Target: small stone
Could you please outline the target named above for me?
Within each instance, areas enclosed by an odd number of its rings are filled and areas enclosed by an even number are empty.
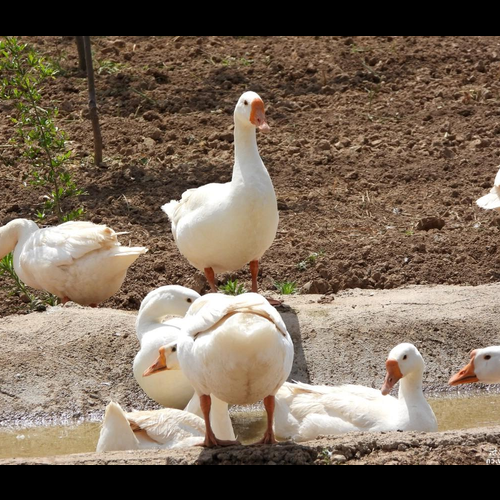
[[[344,464],[347,462],[347,458],[343,455],[336,455],[331,458],[332,463],[340,464]]]
[[[445,227],[446,223],[442,218],[438,217],[429,217],[427,218],[423,218],[417,225],[416,229],[419,231],[429,231],[435,229],[441,230]]]
[[[149,148],[154,148],[156,145],[156,141],[153,139],[149,137],[145,137],[147,138],[144,138],[144,144]]]
[[[117,47],[121,49],[125,48],[127,45],[127,44],[124,40],[118,39],[111,42],[113,46]]]
[[[457,155],[449,148],[445,148],[442,153],[442,157],[446,159],[451,159],[455,157]]]
[[[161,141],[164,135],[162,131],[160,129],[156,129],[150,133],[149,136],[152,139],[156,142],[157,142]]]
[[[331,149],[331,144],[328,140],[324,139],[318,143],[317,148],[318,151],[330,151]]]
[[[308,283],[302,288],[302,293],[306,295],[320,295],[328,293],[330,289],[329,283],[322,279],[318,279],[320,280],[315,280]]]
[[[146,121],[153,122],[151,121],[161,120],[161,118],[159,114],[155,111],[151,111],[153,110],[145,112],[143,116],[143,117]]]

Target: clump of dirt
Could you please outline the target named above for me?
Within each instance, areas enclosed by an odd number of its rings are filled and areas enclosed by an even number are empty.
[[[274,289],[274,282],[295,281],[303,293],[332,293],[351,288],[391,289],[410,284],[484,284],[500,279],[499,224],[496,215],[476,208],[474,201],[490,189],[500,161],[500,79],[499,36],[94,36],[98,97],[105,142],[106,168],[91,165],[92,137],[87,111],[86,81],[77,70],[77,54],[70,36],[21,36],[61,67],[60,76],[46,87],[47,104],[56,103],[60,109],[60,125],[68,132],[74,154],[72,173],[89,194],[78,201],[85,207],[87,219],[130,233],[124,241],[148,246],[151,252],[134,265],[121,292],[105,305],[135,311],[146,293],[157,286],[176,283],[204,288],[204,282],[179,254],[160,206],[188,189],[212,182],[229,182],[232,168],[232,112],[239,95],[248,88],[259,92],[266,102],[273,134],[259,139],[262,155],[276,186],[281,214],[280,230],[275,244],[262,261],[261,284],[264,291]],[[30,167],[7,142],[14,132],[9,118],[13,110],[9,103],[0,103],[0,225],[19,217],[34,218],[44,195],[22,183]],[[23,304],[0,291],[0,314],[10,314]],[[416,225],[423,219],[443,221],[445,226],[417,232]],[[241,282],[250,280],[246,270],[235,275]],[[0,289],[9,284],[1,278]]]

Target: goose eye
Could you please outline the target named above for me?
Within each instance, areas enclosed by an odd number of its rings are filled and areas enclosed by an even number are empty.
[[[187,299],[187,302],[191,304],[193,302],[192,299]]]
[[[488,355],[483,358],[487,361],[488,361],[492,359],[491,355]]]
[[[172,349],[172,353],[176,353],[177,351],[177,347],[175,347]]]
[[[249,104],[249,102],[245,100],[244,103],[245,106],[248,106]]]
[[[403,359],[405,362],[408,358],[408,356],[405,355]]]

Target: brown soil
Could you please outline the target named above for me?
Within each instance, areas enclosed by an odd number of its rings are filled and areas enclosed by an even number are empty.
[[[499,233],[500,221],[495,214],[480,211],[473,202],[490,188],[500,160],[500,36],[264,36],[258,37],[212,36],[93,36],[99,71],[97,78],[100,109],[106,149],[107,168],[96,168],[91,164],[92,136],[86,110],[86,82],[76,70],[76,51],[71,36],[25,36],[21,37],[60,65],[63,74],[45,88],[48,100],[60,108],[60,126],[68,132],[74,153],[73,174],[89,194],[78,202],[85,206],[87,219],[129,232],[131,243],[148,245],[151,252],[134,266],[120,294],[105,304],[112,308],[137,309],[145,294],[159,285],[174,283],[196,285],[195,272],[179,255],[160,205],[179,196],[187,189],[230,179],[233,159],[231,131],[233,109],[239,94],[250,88],[260,93],[266,101],[273,134],[259,139],[263,157],[276,186],[282,218],[278,239],[263,261],[262,289],[272,289],[275,281],[296,281],[304,292],[328,293],[350,288],[389,289],[411,284],[485,284],[500,278]],[[22,186],[28,166],[15,149],[4,146],[13,133],[9,103],[0,103],[0,225],[18,217],[34,218],[43,193]],[[0,292],[0,314],[10,314],[20,307],[19,299]],[[319,251],[320,258],[299,271],[298,264]],[[247,270],[236,276],[248,282]]]

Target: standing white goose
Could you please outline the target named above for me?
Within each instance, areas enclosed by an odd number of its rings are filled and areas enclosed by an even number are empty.
[[[292,340],[280,315],[264,298],[256,294],[246,294],[238,297],[230,297],[222,295],[209,295],[201,298],[193,305],[186,316],[182,334],[179,340],[177,353],[181,368],[194,387],[199,397],[207,429],[204,446],[209,447],[231,445],[235,442],[220,441],[215,435],[210,423],[211,395],[229,404],[248,405],[263,400],[268,414],[268,427],[262,442],[264,444],[276,443],[273,429],[274,417],[275,395],[288,377],[293,366],[294,350]]]
[[[162,208],[172,222],[172,231],[179,250],[195,268],[205,273],[213,292],[216,292],[215,274],[238,271],[250,262],[252,276],[252,291],[256,293],[258,289],[258,281],[259,261],[271,246],[276,236],[279,220],[276,195],[270,176],[260,156],[257,144],[256,129],[266,132],[270,130],[266,120],[264,104],[261,98],[254,92],[247,92],[239,100],[234,114],[235,128],[235,161],[232,182],[225,184],[211,184],[185,192],[180,202],[173,201]]]
[[[495,180],[494,185],[490,193],[477,201],[478,207],[488,210],[500,210],[500,171],[499,171]]]
[[[476,383],[481,383],[491,385],[496,384],[500,384],[500,345],[488,348],[475,350],[471,354],[471,362],[462,370],[451,379],[449,383],[453,386]]]
[[[191,305],[201,296],[192,290],[178,286],[166,286],[152,292],[143,300],[136,322],[136,330],[141,348],[134,361],[133,371],[137,382],[148,396],[162,406],[170,408],[184,409],[194,394],[194,390],[189,382],[180,370],[164,370],[153,377],[143,377],[143,373],[153,364],[158,357],[159,349],[169,344],[176,343],[180,334],[184,317]]]
[[[118,234],[108,227],[87,222],[69,222],[53,228],[40,229],[34,222],[18,218],[0,229],[0,259],[14,251],[14,268],[20,279],[29,287],[39,290],[44,290],[58,297],[64,303],[71,301],[84,306],[96,306],[116,294],[124,282],[128,268],[142,255],[148,251],[145,247],[122,247],[118,241]]]
[[[276,434],[284,438],[291,438],[300,442],[313,440],[322,435],[335,435],[353,432],[374,432],[407,431],[437,432],[438,428],[436,417],[424,396],[422,387],[425,364],[420,352],[412,344],[402,344],[392,351],[387,362],[387,376],[381,392],[370,388],[350,385],[336,387],[314,386],[303,384],[285,384],[277,395]],[[388,396],[398,381],[401,381],[399,399]]]

